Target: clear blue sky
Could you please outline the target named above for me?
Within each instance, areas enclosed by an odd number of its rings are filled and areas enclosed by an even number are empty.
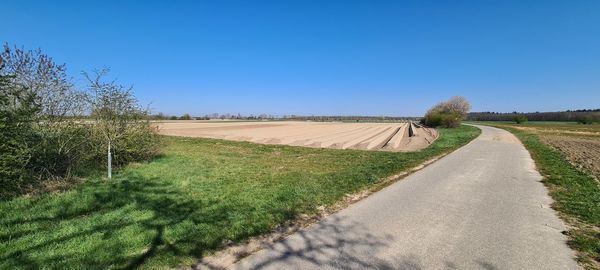
[[[474,111],[548,111],[600,107],[600,1],[267,1],[22,1],[3,1],[1,5],[0,41],[33,49],[40,48],[60,62],[66,63],[71,74],[82,84],[80,71],[107,66],[112,67],[112,75],[125,84],[133,84],[137,95],[143,103],[152,103],[153,110],[169,114],[242,113],[356,115],[422,115],[432,104],[455,95],[464,95],[472,102]]]

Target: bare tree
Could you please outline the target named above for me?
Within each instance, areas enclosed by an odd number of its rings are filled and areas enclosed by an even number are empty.
[[[91,107],[91,115],[95,129],[100,133],[106,143],[107,155],[107,173],[109,180],[112,176],[112,154],[111,149],[119,139],[127,135],[128,131],[136,128],[136,126],[147,124],[145,117],[148,113],[140,107],[137,100],[132,93],[132,87],[125,87],[116,83],[115,81],[105,81],[104,78],[108,73],[110,69],[106,68],[94,71],[92,74],[84,73],[85,78],[90,82],[88,88],[89,100]]]
[[[460,96],[455,96],[447,101],[441,102],[436,105],[429,110],[427,112],[425,116],[421,122],[426,125],[432,126],[436,126],[455,127],[459,126],[462,120],[466,117],[469,112],[471,107],[468,101],[464,97]]]
[[[471,105],[470,104],[465,97],[459,96],[454,96],[444,103],[445,110],[458,113],[459,114],[464,118],[469,113],[471,109]]]
[[[71,78],[67,74],[65,64],[57,64],[52,58],[45,54],[40,50],[26,50],[16,47],[12,48],[6,43],[1,56],[4,60],[5,68],[2,75],[10,74],[14,83],[21,86],[31,92],[35,97],[41,108],[39,112],[40,117],[43,118],[46,125],[53,125],[64,120],[65,117],[82,115],[86,111],[85,97],[84,93],[77,90],[71,82]]]
[[[469,102],[464,97],[460,96],[455,96],[446,101],[441,102],[436,105],[429,110],[428,113],[434,112],[443,113],[450,113],[458,115],[463,118],[470,112],[471,107]]]

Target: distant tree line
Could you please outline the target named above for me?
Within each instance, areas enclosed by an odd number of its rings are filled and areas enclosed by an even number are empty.
[[[291,115],[288,119],[292,120],[305,121],[326,122],[330,121],[351,122],[389,122],[412,121],[418,121],[421,117],[409,117],[387,116],[301,116]]]
[[[312,115],[308,116],[296,115],[285,115],[281,116],[266,114],[253,115],[229,114],[217,114],[219,113],[208,114],[201,116],[192,116],[188,113],[179,116],[173,115],[166,115],[162,113],[158,113],[150,116],[152,120],[230,120],[281,120],[304,121],[327,122],[337,121],[342,122],[388,122],[411,121],[419,121],[422,117],[411,117],[389,116],[358,116],[336,115]]]
[[[228,114],[230,113],[220,114],[216,113],[199,116],[194,116],[187,113],[179,116],[175,115],[166,115],[162,113],[158,113],[150,116],[151,120],[213,120],[276,120],[287,119],[288,116],[277,116],[265,114],[255,115],[250,115],[244,116],[240,114]]]
[[[513,112],[509,113],[489,112],[472,112],[467,115],[467,119],[473,121],[513,121],[516,119],[525,119],[529,121],[569,121],[585,123],[590,122],[600,122],[600,109],[584,109],[582,110],[571,110],[555,112]]]
[[[219,113],[208,114],[201,116],[192,116],[188,113],[178,116],[171,115],[171,116],[160,113],[159,114],[151,115],[151,119],[156,120],[233,120],[282,120],[305,121],[326,122],[331,121],[354,122],[388,122],[411,121],[419,121],[421,117],[408,117],[386,116],[313,116],[288,115],[279,116],[267,114],[252,115],[230,114],[217,114]]]

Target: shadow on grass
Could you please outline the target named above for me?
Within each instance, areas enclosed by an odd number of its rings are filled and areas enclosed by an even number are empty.
[[[4,215],[0,223],[0,268],[25,269],[74,267],[72,268],[102,269],[106,268],[133,269],[156,260],[147,267],[176,266],[181,258],[194,258],[201,255],[207,250],[216,248],[233,235],[225,229],[229,227],[233,221],[229,214],[239,212],[239,205],[214,201],[202,198],[196,198],[157,179],[146,179],[134,174],[127,174],[120,178],[128,180],[97,181],[88,183],[76,191],[42,197],[29,200],[23,199],[0,203],[0,214]],[[262,231],[255,229],[235,233],[235,237],[243,238]]]

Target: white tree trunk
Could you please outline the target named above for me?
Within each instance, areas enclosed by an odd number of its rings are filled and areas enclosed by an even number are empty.
[[[107,161],[108,179],[111,179],[112,177],[112,161],[111,148],[111,144],[109,141],[108,146],[108,157]]]

